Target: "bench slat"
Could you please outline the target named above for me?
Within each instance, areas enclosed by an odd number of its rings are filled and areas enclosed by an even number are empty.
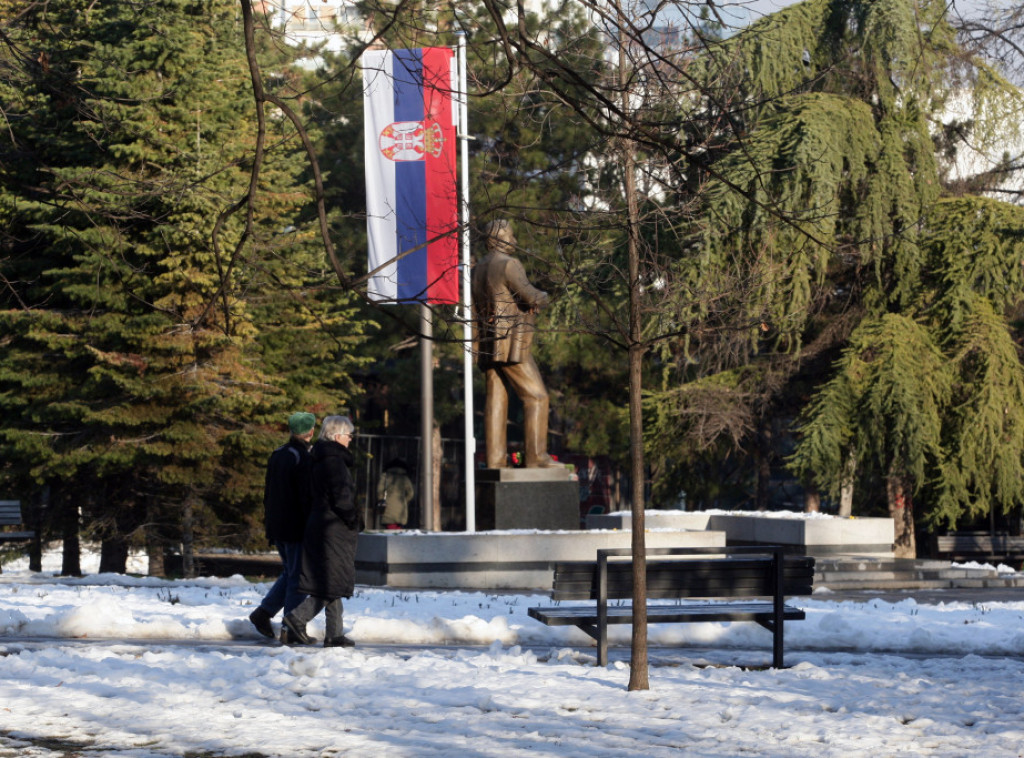
[[[19,531],[17,532],[0,532],[0,541],[19,541],[32,539],[36,534],[32,531]]]
[[[932,538],[932,552],[934,556],[956,561],[975,560],[986,561],[996,559],[1015,560],[1024,559],[1024,536],[996,535],[981,533],[958,533],[947,535],[937,535]]]
[[[0,525],[7,526],[15,526],[22,524],[21,505],[20,501],[0,500]]]
[[[768,571],[771,559],[704,559],[693,560],[650,561],[647,570],[647,595],[652,598],[673,597],[745,597],[754,595],[769,596],[774,592],[773,579]],[[556,600],[597,599],[597,571],[595,563],[567,562],[556,564],[552,598]],[[801,556],[785,559],[784,564],[783,595],[803,595],[812,592],[814,576],[813,559]],[[630,564],[610,563],[608,567],[608,598],[627,598],[632,596],[632,576]]]
[[[647,606],[648,623],[682,623],[694,621],[771,621],[774,617],[773,603],[713,603],[700,605],[690,604],[657,605]],[[596,606],[553,606],[529,608],[528,615],[548,625],[591,625],[597,623],[598,618]],[[633,622],[632,605],[608,606],[607,624],[624,624]],[[783,617],[787,620],[803,620],[806,616],[802,609],[787,605],[783,608]]]

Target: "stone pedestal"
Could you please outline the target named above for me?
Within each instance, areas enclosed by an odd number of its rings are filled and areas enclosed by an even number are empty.
[[[894,523],[892,518],[841,518],[827,515],[780,512],[721,512],[645,511],[645,527],[650,529],[711,530],[725,533],[728,545],[783,545],[789,552],[822,558],[853,555],[891,559],[893,555]],[[586,519],[587,529],[631,529],[631,513],[621,513],[588,515]]]
[[[476,528],[482,531],[524,529],[557,530],[580,530],[578,482],[570,480],[568,468],[562,467],[548,468],[524,468],[484,469],[476,472]]]

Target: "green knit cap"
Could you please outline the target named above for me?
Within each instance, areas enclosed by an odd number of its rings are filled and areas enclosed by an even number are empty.
[[[303,435],[309,432],[314,428],[316,421],[314,414],[306,412],[296,412],[291,415],[288,420],[288,425],[291,433],[295,435]]]

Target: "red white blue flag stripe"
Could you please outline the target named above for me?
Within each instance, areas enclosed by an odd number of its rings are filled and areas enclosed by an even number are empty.
[[[452,95],[454,56],[450,48],[422,48],[402,50],[367,51],[363,56],[368,247],[369,296],[377,301],[447,303],[458,303],[458,206],[456,176],[457,144],[453,120]]]

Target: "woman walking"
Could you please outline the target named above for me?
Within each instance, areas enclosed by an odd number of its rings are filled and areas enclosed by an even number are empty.
[[[306,624],[321,611],[325,610],[325,647],[351,647],[355,643],[343,634],[343,606],[340,598],[352,597],[355,581],[355,558],[361,515],[355,505],[355,488],[350,469],[354,459],[348,448],[356,428],[347,416],[328,416],[323,421],[319,437],[312,449],[311,482],[312,498],[311,511],[304,536],[299,584],[299,591],[307,595],[306,599],[284,618],[283,623],[289,629],[291,641],[307,645],[316,642],[306,632]]]

